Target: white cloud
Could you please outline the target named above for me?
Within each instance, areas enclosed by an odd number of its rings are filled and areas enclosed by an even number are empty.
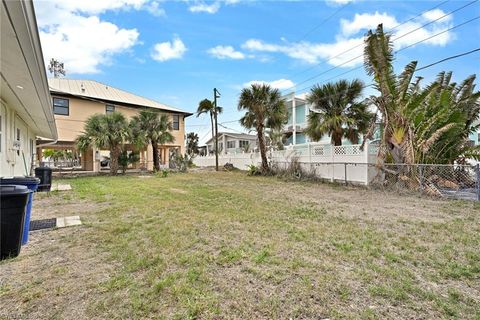
[[[175,36],[172,42],[168,42],[170,41],[155,44],[154,48],[154,52],[152,54],[153,59],[161,62],[173,59],[178,59],[182,58],[187,49],[183,42],[179,37]]]
[[[232,5],[236,4],[241,1],[239,0],[217,0],[213,1],[195,0],[183,0],[186,2],[190,4],[188,8],[190,12],[197,13],[203,13],[214,14],[218,12],[222,5]]]
[[[100,19],[99,15],[112,10],[145,10],[155,15],[162,15],[162,9],[159,4],[159,0],[84,0],[80,1],[74,0],[51,0],[47,1],[34,1],[45,63],[54,58],[64,62],[67,73],[87,74],[100,72],[100,66],[109,64],[114,56],[129,51],[138,42],[139,32],[134,28],[130,29],[121,27],[111,22]]]
[[[202,2],[197,2],[189,7],[189,11],[193,12],[194,13],[206,13],[213,14],[217,12],[220,8],[220,3],[218,2],[214,2],[210,4],[209,4]]]
[[[429,21],[433,21],[437,19],[440,19],[437,21],[441,22],[445,22],[453,20],[452,19],[452,15],[451,15],[444,17],[446,13],[439,9],[433,9],[422,14],[423,18],[424,18]]]
[[[238,51],[237,51],[231,46],[222,46],[220,45],[215,47],[208,50],[207,52],[214,57],[218,58],[219,59],[230,59],[239,60],[244,59],[247,57],[242,52]]]
[[[136,44],[140,33],[135,29],[123,29],[112,23],[100,20],[98,16],[87,14],[98,13],[117,8],[121,5],[137,6],[138,2],[125,0],[121,1],[107,1],[100,3],[96,1],[85,1],[85,7],[77,6],[77,2],[72,1],[46,2],[41,2],[36,8],[44,58],[46,65],[52,57],[64,62],[67,74],[72,73],[82,74],[99,72],[99,65],[110,63],[112,56],[126,51]]]
[[[286,79],[280,79],[269,82],[257,80],[250,81],[246,83],[243,84],[243,87],[249,87],[253,84],[267,84],[274,88],[281,90],[288,89],[295,86],[294,82],[290,80]]]
[[[412,45],[419,41],[430,37],[451,27],[450,22],[451,19],[441,19],[432,23],[426,27],[422,27],[423,24],[430,22],[446,14],[442,10],[437,9],[424,13],[419,22],[409,21],[396,30],[391,30],[400,24],[395,17],[385,13],[376,13],[356,14],[351,20],[341,19],[340,24],[340,31],[336,38],[336,42],[330,43],[313,43],[305,41],[290,43],[284,39],[279,43],[270,43],[257,39],[250,39],[242,44],[242,48],[251,52],[281,53],[294,59],[302,61],[309,64],[313,64],[325,61],[332,65],[337,66],[349,67],[361,64],[363,60],[362,56],[363,50],[363,35],[367,30],[376,28],[378,24],[383,23],[384,29],[393,31],[392,39],[396,50]],[[444,46],[454,38],[453,32],[446,32],[421,43],[427,45]]]
[[[325,2],[329,5],[333,6],[346,5],[346,4],[356,2],[356,0],[328,0]]]
[[[160,3],[157,1],[153,1],[146,5],[146,10],[151,14],[158,17],[162,16],[162,17],[166,16],[166,13],[164,9],[160,7]]]

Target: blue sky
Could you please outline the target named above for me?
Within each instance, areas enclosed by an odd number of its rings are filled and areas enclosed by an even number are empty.
[[[297,92],[308,91],[309,87],[362,65],[362,58],[340,65],[362,53],[361,47],[339,56],[338,54],[361,43],[364,32],[382,22],[388,30],[426,11],[424,14],[393,30],[397,50],[427,38],[431,39],[400,52],[395,63],[398,72],[410,60],[418,60],[420,66],[479,47],[480,18],[439,36],[434,35],[480,15],[480,1],[469,5],[470,1],[352,1],[348,0],[316,1],[249,1],[243,0],[205,1],[111,0],[59,0],[52,1],[36,0],[35,5],[45,60],[55,58],[65,63],[68,77],[78,79],[92,79],[193,112],[201,99],[212,98],[214,86],[223,94],[218,103],[226,110],[218,119],[233,130],[244,130],[236,122],[241,116],[236,107],[241,88],[255,81],[269,82],[287,94],[295,84]],[[480,71],[480,52],[443,63],[417,73],[430,81],[440,70],[454,70],[454,80],[460,81],[469,75]],[[187,117],[187,132],[196,131],[204,142],[209,135],[209,117]],[[359,78],[369,84],[371,80],[362,68],[331,80]],[[309,81],[304,81],[334,67],[336,68]],[[443,18],[442,16],[466,5],[465,8]],[[366,95],[375,93],[366,89]]]

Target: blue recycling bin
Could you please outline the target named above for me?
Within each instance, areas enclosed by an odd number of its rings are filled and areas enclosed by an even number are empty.
[[[20,185],[25,186],[31,191],[29,195],[25,215],[24,226],[23,230],[22,239],[22,245],[28,244],[29,234],[29,229],[31,213],[33,200],[33,194],[37,189],[40,182],[39,178],[28,176],[19,176],[17,177],[6,177],[0,178],[0,185]]]

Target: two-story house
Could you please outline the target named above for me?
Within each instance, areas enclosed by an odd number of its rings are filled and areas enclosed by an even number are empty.
[[[231,154],[249,152],[257,148],[257,136],[248,134],[236,133],[222,132],[218,132],[218,146],[220,154]],[[214,138],[210,138],[206,143],[206,154],[213,154],[215,149],[215,142]]]
[[[307,93],[303,93],[298,95],[292,93],[283,97],[287,107],[288,117],[287,124],[284,126],[282,131],[286,139],[285,146],[294,145],[312,142],[310,138],[304,133],[308,123],[308,115],[312,112],[311,107],[307,100]],[[381,123],[378,123],[372,140],[376,140],[380,138],[381,127]],[[318,143],[331,144],[331,136],[327,134],[326,133]],[[342,144],[347,145],[352,143],[347,139],[343,139]]]
[[[286,140],[285,145],[291,145],[302,144],[310,141],[304,132],[308,122],[308,115],[310,111],[306,98],[306,93],[295,96],[294,92],[292,94],[284,96],[285,102],[287,107],[288,117],[287,123],[282,130],[285,136]]]
[[[55,149],[68,150],[78,159],[78,163],[82,170],[89,171],[99,171],[101,167],[101,161],[104,157],[108,157],[108,151],[93,148],[80,155],[76,150],[75,144],[76,138],[83,132],[86,119],[95,114],[107,114],[114,111],[123,113],[128,120],[141,111],[145,109],[164,113],[169,115],[173,130],[171,132],[174,137],[174,142],[160,146],[161,165],[168,165],[170,159],[175,153],[185,154],[185,118],[192,114],[168,105],[160,103],[96,81],[88,80],[79,80],[60,78],[49,79],[50,92],[52,97],[52,106],[58,131],[58,138],[56,142],[44,147],[44,149]],[[140,156],[140,161],[136,166],[150,170],[153,170],[153,152],[150,144],[145,149],[139,150]],[[46,160],[42,156],[42,150],[37,150],[39,161]],[[134,146],[127,146],[127,149],[133,150]]]

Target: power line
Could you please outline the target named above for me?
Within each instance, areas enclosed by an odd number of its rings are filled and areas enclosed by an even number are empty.
[[[304,34],[297,42],[299,42],[303,40],[309,35],[315,31],[323,25],[328,21],[335,16],[341,11],[347,7],[350,3],[346,3],[346,4],[337,9],[337,10],[326,18],[319,24]]]
[[[425,13],[438,8],[446,3],[450,1],[451,0],[447,0],[435,6],[423,11],[417,15],[395,26],[391,29],[388,31],[390,32],[411,21],[421,16]],[[329,62],[338,57],[359,47],[363,45],[363,43],[361,43],[342,52],[328,59],[326,62]],[[297,76],[313,69],[319,66],[322,63],[318,63],[304,70],[294,74],[291,77],[293,78]]]
[[[478,51],[480,51],[480,47],[476,49],[472,50],[466,52],[451,56],[445,58],[429,64],[429,65],[424,66],[415,70],[414,72],[415,72],[426,69],[433,66],[445,61],[450,60],[468,55]],[[322,98],[322,100],[325,100],[329,98],[338,96],[348,91],[349,90],[345,90],[333,95],[329,95]],[[375,85],[375,83],[369,83],[371,84],[364,85],[363,84],[362,89]],[[380,83],[386,82],[386,80],[385,79],[384,81]]]
[[[457,58],[468,55],[475,52],[480,51],[480,48],[478,48],[473,50],[459,54],[445,58],[435,62],[419,68],[415,70],[418,71],[425,69],[443,62]]]
[[[480,51],[480,47],[472,50],[462,53],[444,58],[435,62],[429,64],[416,69],[415,72],[417,72],[431,67],[446,61],[458,58]],[[348,90],[343,91],[333,95],[329,95],[322,98],[323,99],[327,99],[333,97],[335,97],[347,91]],[[374,83],[369,83],[371,84],[363,85],[361,89],[365,89],[369,87],[374,85]],[[240,119],[236,120],[229,121],[223,123],[231,123],[240,121]],[[364,66],[361,66],[347,72],[350,72],[363,67]],[[228,129],[234,130],[235,129],[227,128]],[[342,74],[335,76],[337,77],[341,75]]]
[[[480,16],[476,16],[478,17],[473,18],[462,23],[449,28],[444,30],[429,37],[425,38],[405,47],[398,50],[393,53],[397,53],[412,47],[413,46],[431,39],[442,34],[455,29],[463,26],[476,20],[480,18]],[[328,79],[321,82],[323,83],[359,69],[364,66],[360,66],[355,68],[339,74]],[[302,83],[304,83],[319,77],[327,72],[336,68],[336,67],[328,70],[327,71],[310,78]],[[342,64],[337,66],[337,67],[362,57],[363,57],[363,54],[347,61]],[[301,92],[314,86],[315,85],[311,85],[298,90],[296,92]],[[293,89],[295,87],[289,88],[284,90]]]

